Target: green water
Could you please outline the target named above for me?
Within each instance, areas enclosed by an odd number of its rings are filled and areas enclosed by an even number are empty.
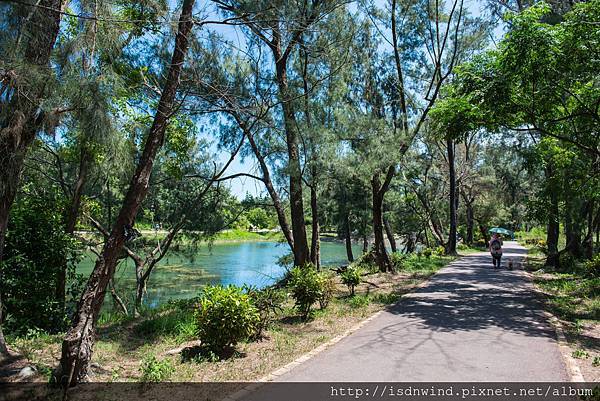
[[[283,275],[284,269],[276,263],[279,258],[289,252],[288,245],[272,242],[240,242],[238,243],[221,243],[203,246],[192,255],[185,256],[173,253],[168,254],[155,268],[148,283],[146,305],[152,308],[171,299],[189,298],[197,295],[202,287],[209,284],[236,285],[247,284],[262,287],[274,283]],[[123,299],[132,299],[135,287],[135,274],[133,262],[128,259],[121,262],[115,275],[115,287]],[[344,244],[333,242],[321,242],[321,257],[323,266],[347,264]],[[95,255],[88,255],[80,263],[77,272],[88,276],[92,270],[95,262]],[[357,244],[353,250],[355,255],[360,255],[360,249]]]

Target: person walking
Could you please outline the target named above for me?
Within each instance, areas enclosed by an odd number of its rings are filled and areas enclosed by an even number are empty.
[[[489,248],[493,261],[494,269],[501,268],[502,248],[503,243],[501,237],[497,233],[493,233],[492,237],[489,242]]]

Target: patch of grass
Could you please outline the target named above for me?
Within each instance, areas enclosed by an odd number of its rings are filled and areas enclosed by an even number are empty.
[[[570,273],[554,273],[552,274],[539,274],[535,276],[534,281],[545,293],[547,297],[547,302],[551,310],[563,319],[576,323],[578,319],[587,319],[596,320],[600,319],[600,278],[589,278]]]
[[[216,241],[251,241],[270,240],[274,241],[278,240],[283,237],[280,232],[252,232],[244,230],[236,229],[232,229],[221,232],[216,235],[214,239]]]
[[[172,337],[179,343],[197,338],[197,326],[194,317],[193,311],[173,305],[167,305],[159,310],[150,312],[144,319],[134,327],[134,333],[141,337],[154,340],[160,337]]]
[[[578,359],[585,359],[589,358],[589,354],[587,351],[580,349],[578,349],[572,352],[572,357]]]
[[[380,294],[375,294],[372,298],[373,302],[385,305],[396,303],[400,298],[400,295],[396,293],[378,293]]]
[[[153,354],[149,354],[142,360],[140,368],[141,376],[139,381],[146,382],[160,382],[169,380],[175,369],[171,361],[165,358],[160,360]]]
[[[357,295],[347,298],[347,300],[348,304],[353,308],[361,308],[365,307],[369,305],[371,301],[370,297],[366,295]]]

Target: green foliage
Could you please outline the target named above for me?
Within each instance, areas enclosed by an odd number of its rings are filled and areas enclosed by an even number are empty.
[[[68,323],[68,313],[74,308],[82,282],[75,273],[75,268],[79,255],[78,250],[80,245],[75,239],[64,232],[64,205],[55,193],[49,193],[44,196],[30,195],[26,189],[24,194],[15,204],[12,209],[7,233],[4,253],[5,257],[2,267],[3,300],[6,311],[6,326],[11,333],[25,333],[29,329],[38,328],[50,332],[58,332],[64,329]],[[66,309],[63,309],[63,300],[57,299],[56,292],[60,269],[66,269],[67,278],[72,283],[66,288],[67,298]]]
[[[559,266],[561,271],[566,272],[571,272],[575,271],[576,267],[576,260],[572,254],[568,252],[563,252],[559,257]]]
[[[435,255],[440,256],[444,256],[445,254],[445,248],[442,246],[437,246],[434,251]]]
[[[273,224],[272,220],[268,213],[264,209],[256,207],[252,209],[247,212],[247,218],[249,223],[253,228],[260,229],[264,229],[271,228]]]
[[[349,289],[352,296],[354,296],[355,292],[355,287],[360,284],[361,280],[362,273],[362,269],[350,266],[340,274],[341,279],[342,283],[346,285]]]
[[[249,296],[252,302],[259,312],[259,320],[256,326],[255,332],[252,337],[256,338],[260,338],[263,332],[274,320],[278,313],[283,312],[283,306],[282,306],[286,299],[286,295],[282,290],[271,287],[267,287],[263,289],[258,289],[252,286],[244,286],[243,289]]]
[[[325,279],[324,275],[318,272],[314,266],[309,264],[303,267],[294,267],[290,272],[290,279],[288,285],[295,300],[295,305],[302,314],[303,319],[307,319],[310,314],[312,305],[321,299],[324,293],[324,283]]]
[[[390,254],[390,261],[392,264],[395,270],[398,271],[402,270],[405,261],[407,257],[407,255],[398,252],[394,252]]]
[[[167,381],[171,376],[175,370],[175,369],[172,363],[169,359],[164,359],[160,360],[153,354],[149,354],[142,359],[140,369],[141,375],[140,380],[143,382],[158,382]]]
[[[425,248],[424,250],[423,248],[422,255],[425,256],[426,258],[430,258],[431,257],[433,252],[431,248]]]
[[[336,288],[336,283],[334,275],[329,274],[329,275],[323,273],[322,290],[320,295],[318,299],[320,308],[323,309],[327,308],[330,302],[333,298],[335,294]]]
[[[584,267],[584,271],[587,276],[595,278],[600,278],[600,254],[596,254],[594,258],[585,262]]]
[[[200,297],[196,314],[199,335],[204,347],[218,353],[228,346],[235,346],[238,342],[247,340],[254,335],[261,318],[259,311],[252,301],[251,297],[242,290],[242,288],[230,285],[225,287],[219,285],[215,286],[208,286],[204,288]]]
[[[371,298],[367,295],[358,295],[350,298],[349,297],[348,303],[352,308],[356,308],[356,309],[365,307],[369,305],[371,301]]]
[[[372,251],[366,253],[359,256],[355,261],[351,263],[351,266],[355,268],[361,269],[370,273],[376,273],[379,271],[379,267],[376,265],[374,255]]]
[[[197,299],[192,300],[174,301],[168,303],[156,310],[148,311],[141,322],[135,326],[134,331],[137,335],[146,338],[156,338],[164,336],[174,338],[177,343],[191,340],[197,338],[198,334],[197,322],[194,316],[194,306]]]
[[[572,357],[578,359],[585,359],[589,358],[589,354],[587,351],[580,349],[578,349],[572,352]]]

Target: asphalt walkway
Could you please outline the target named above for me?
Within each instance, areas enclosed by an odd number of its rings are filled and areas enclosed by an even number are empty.
[[[417,381],[421,382],[454,381],[484,381],[533,382],[568,381],[568,376],[555,337],[555,332],[541,312],[542,308],[532,289],[532,285],[522,271],[493,270],[490,254],[481,253],[463,257],[439,271],[427,285],[408,295],[360,329],[311,359],[279,377],[277,381],[335,381],[339,382],[358,381]],[[518,267],[527,251],[515,242],[504,243],[503,266],[511,259]]]

